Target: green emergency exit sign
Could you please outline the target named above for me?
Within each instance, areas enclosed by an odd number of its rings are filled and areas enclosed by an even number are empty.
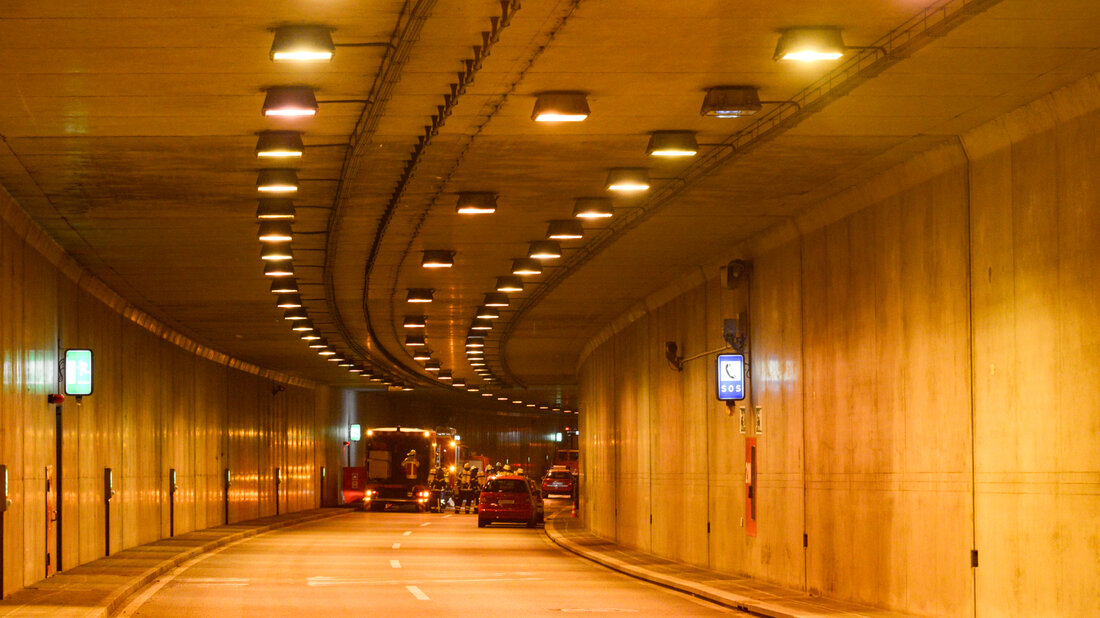
[[[93,358],[92,351],[88,349],[67,349],[65,353],[64,369],[65,379],[65,394],[71,396],[84,396],[92,394],[93,388]]]

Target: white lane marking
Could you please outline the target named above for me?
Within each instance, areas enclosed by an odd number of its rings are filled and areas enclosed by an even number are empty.
[[[452,514],[447,514],[442,517],[444,519],[452,517]]]
[[[400,549],[401,545],[401,543],[394,543],[391,547],[396,550],[396,549]]]
[[[412,533],[412,531],[405,531],[404,533],[403,531],[403,536],[410,536]]]
[[[421,523],[420,526],[423,527],[431,525],[431,522],[424,522],[426,523]]]
[[[316,576],[308,578],[307,585],[312,587],[377,585],[377,586],[401,584],[406,584],[411,581],[418,583],[440,583],[447,584],[480,583],[525,582],[538,581],[545,581],[541,577],[525,577],[521,578],[511,577],[463,578],[419,579],[412,580],[408,579],[375,579],[364,577],[344,577]]]
[[[406,588],[416,599],[422,601],[427,601],[431,599],[428,596],[416,586],[411,585],[407,585]]]
[[[249,585],[250,580],[246,578],[208,578],[198,577],[194,578],[180,577],[176,581],[182,584],[205,586],[232,586],[239,587]]]
[[[391,559],[393,560],[390,560],[390,566],[395,569],[398,569],[402,568],[400,561],[395,559]]]

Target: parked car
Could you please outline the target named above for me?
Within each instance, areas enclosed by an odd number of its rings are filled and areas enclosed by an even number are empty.
[[[490,523],[503,522],[524,523],[530,528],[543,521],[543,506],[541,493],[535,482],[518,475],[507,474],[490,477],[480,495],[478,507],[478,527],[484,527]]]
[[[541,489],[543,494],[548,497],[555,495],[561,495],[572,496],[575,480],[573,475],[567,468],[555,466],[548,473],[542,482]]]

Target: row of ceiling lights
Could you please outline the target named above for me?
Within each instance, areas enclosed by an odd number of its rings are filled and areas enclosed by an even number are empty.
[[[260,221],[258,238],[262,244],[261,257],[265,262],[265,275],[276,278],[271,287],[278,307],[284,309],[284,318],[294,322],[293,330],[321,355],[354,373],[407,391],[413,388],[351,361],[331,348],[313,325],[303,306],[292,266],[293,254],[291,246],[295,213],[292,200],[284,196],[298,192],[299,182],[296,170],[288,168],[266,168],[259,171],[256,188],[262,195],[275,196],[261,198],[256,218]],[[335,47],[328,28],[311,26],[277,28],[271,51],[271,60],[328,61],[332,59]],[[315,116],[319,107],[312,89],[301,85],[268,88],[262,110],[263,116],[271,118],[303,118]],[[255,154],[262,160],[301,159],[305,148],[299,131],[267,131],[259,135]],[[427,353],[422,335],[417,346],[415,338],[407,344],[424,349],[413,353],[414,359],[425,361],[425,369],[442,381],[450,381],[453,386],[508,402],[508,397],[482,391],[476,386],[466,386],[465,380],[455,378]],[[495,195],[471,193],[460,197],[459,213],[495,212]],[[500,314],[491,308],[507,305],[507,299],[503,294],[486,296],[485,311],[479,312],[479,329]],[[452,265],[453,253],[436,251],[425,253],[424,267],[445,267]],[[410,290],[409,302],[432,302],[432,290]],[[529,408],[562,412],[562,408],[515,399],[510,402]],[[408,316],[404,325],[409,328],[425,327],[423,317]],[[471,348],[481,348],[484,342],[474,341],[470,344]],[[575,412],[565,408],[564,413]]]
[[[548,223],[547,239],[530,242],[527,258],[513,258],[511,275],[498,277],[494,292],[488,293],[472,320],[466,340],[467,360],[476,373],[489,382],[496,380],[484,359],[485,333],[492,329],[492,320],[500,316],[498,307],[508,307],[509,300],[506,294],[523,292],[524,286],[521,278],[542,274],[542,262],[562,257],[559,241],[583,239],[584,230],[580,220],[595,220],[613,217],[614,212],[611,200],[603,197],[582,197],[575,200],[572,220],[553,220]],[[783,32],[777,45],[774,59],[809,61],[838,59],[847,51],[838,28],[793,28]],[[787,103],[783,101],[761,101],[757,88],[750,86],[723,86],[707,89],[700,111],[701,115],[718,118],[738,118],[750,116],[762,110],[765,104]],[[590,110],[585,93],[579,92],[545,92],[537,95],[531,118],[536,122],[581,122],[588,118]],[[689,131],[657,131],[650,134],[647,153],[650,157],[681,158],[695,156],[700,149],[695,134]],[[642,167],[619,167],[608,170],[605,188],[609,191],[622,194],[640,193],[650,188],[649,170]],[[458,193],[457,213],[467,215],[496,213],[497,194],[489,192]],[[415,360],[425,361],[425,370],[443,374],[439,362],[431,359],[425,335],[409,333],[404,340]],[[444,269],[453,267],[455,252],[451,250],[424,250],[421,265],[427,269]],[[408,303],[425,303],[433,301],[433,289],[411,288],[406,291]],[[407,329],[425,329],[426,316],[419,314],[405,316],[403,326]]]

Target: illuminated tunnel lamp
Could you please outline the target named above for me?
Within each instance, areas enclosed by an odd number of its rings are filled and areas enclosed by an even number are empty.
[[[438,374],[437,378],[442,381],[452,381],[453,379],[452,370],[440,370]]]
[[[547,238],[551,240],[574,240],[583,238],[584,232],[581,222],[575,219],[568,220],[553,220],[549,222],[547,233]]]
[[[301,308],[302,306],[301,300],[299,294],[281,294],[277,296],[277,307],[286,309]]]
[[[296,214],[292,199],[286,198],[261,198],[256,212],[257,219],[262,220],[288,220],[293,221]]]
[[[497,194],[490,192],[459,192],[456,210],[457,214],[491,214],[496,212],[497,206]]]
[[[335,353],[326,356],[329,356],[325,359],[329,362],[340,363],[346,360],[341,354],[333,352]]]
[[[407,288],[406,302],[411,303],[432,303],[434,296],[434,290],[430,288]]]
[[[497,281],[495,289],[499,292],[511,293],[522,292],[524,288],[522,282],[518,277],[512,276],[503,276],[497,278]]]
[[[414,360],[421,361],[431,360],[431,351],[425,347],[423,348],[417,347],[414,352],[412,356]]]
[[[293,240],[292,224],[286,220],[267,220],[260,222],[258,233],[258,240],[261,242],[288,242]]]
[[[292,327],[292,331],[298,332],[315,331],[314,325],[310,319],[305,321],[296,322]]]
[[[259,134],[255,151],[257,157],[278,159],[299,158],[303,156],[304,147],[300,131],[266,131]]]
[[[426,328],[426,315],[406,315],[403,320],[403,328]]]
[[[606,185],[606,190],[619,193],[635,193],[648,190],[650,187],[648,172],[645,168],[613,168],[609,170]]]
[[[610,199],[606,198],[583,197],[575,199],[575,204],[573,212],[573,217],[581,219],[594,219],[609,218],[614,215],[613,205]]]
[[[701,109],[700,115],[719,118],[738,118],[753,115],[762,109],[762,102],[760,101],[757,88],[749,86],[725,86],[707,89]],[[653,147],[652,139],[649,147]]]
[[[484,342],[484,338],[480,337],[467,337],[465,345],[468,348],[483,348],[485,344]]]
[[[289,261],[293,259],[293,254],[290,243],[284,242],[282,243],[266,243],[261,249],[261,259],[265,261],[274,262],[278,262]]]
[[[263,169],[258,173],[256,185],[259,192],[276,194],[285,193],[294,193],[298,191],[299,185],[296,171],[292,169]]]
[[[530,276],[537,275],[542,273],[542,268],[539,262],[530,258],[519,258],[513,260],[511,271],[513,275],[526,276]]]
[[[492,307],[482,306],[477,309],[476,316],[477,319],[488,319],[486,320],[497,319],[500,317],[500,312]]]
[[[423,252],[422,267],[427,268],[451,268],[453,265],[453,260],[454,252],[447,250],[426,250]]]
[[[363,368],[353,365],[347,370],[351,373],[361,374],[365,371]]]
[[[295,294],[301,292],[295,278],[287,278],[279,280],[271,282],[270,291],[275,294]]]
[[[476,386],[468,386],[466,391],[470,392],[475,393],[480,391],[480,388]]]
[[[509,398],[505,396],[498,396],[496,399],[499,401],[508,401]]]
[[[308,320],[309,318],[305,310],[299,307],[300,308],[288,309],[284,312],[284,319],[292,321]]]
[[[509,301],[507,295],[497,292],[492,293],[488,293],[485,295],[483,305],[487,307],[509,307]]]
[[[779,38],[773,58],[775,60],[791,60],[809,62],[840,59],[847,49],[844,43],[840,29],[833,27],[799,27],[784,30]]]
[[[651,134],[646,153],[651,156],[670,158],[679,158],[695,156],[698,152],[698,144],[694,134],[688,131],[658,131]],[[707,105],[705,100],[704,105],[704,111]]]
[[[516,404],[518,405],[523,403],[522,400],[518,400],[512,400],[511,403]]]
[[[534,403],[528,403],[524,405],[526,406],[524,407],[532,408],[536,407],[536,404]]]
[[[540,405],[539,408],[541,410],[546,411],[544,410],[549,410],[549,406],[544,405]]]
[[[493,397],[493,394],[488,392],[480,394],[483,397]]]
[[[339,362],[337,366],[341,368],[350,368],[354,367],[354,364],[345,360]]]
[[[329,349],[325,348],[327,349],[322,349],[318,351],[318,355],[327,357],[330,356],[335,356],[337,353],[333,350]]]
[[[537,99],[532,114],[532,119],[537,122],[582,122],[589,116],[590,112],[585,93],[576,92],[544,92],[536,95]]]
[[[294,272],[292,263],[288,261],[283,261],[279,262],[273,261],[266,261],[264,265],[264,275],[268,277],[293,277],[295,273]]]
[[[480,331],[484,331],[491,330],[493,327],[491,320],[481,319],[474,319],[471,325],[471,330]]]
[[[326,339],[322,338],[307,345],[311,349],[323,349],[328,348],[328,343]]]
[[[303,340],[308,342],[321,340],[321,337],[314,331],[304,331],[300,337]]]
[[[466,388],[466,383],[465,379],[455,378],[452,381],[452,386],[458,388]]]
[[[400,385],[400,390],[404,392],[410,392],[415,390],[414,387],[406,385]]]
[[[439,361],[435,360],[430,360],[425,363],[425,370],[431,372],[437,372],[441,371],[441,365]]]
[[[406,335],[405,340],[405,346],[410,347],[422,347],[426,345],[426,341],[424,335]]]
[[[557,241],[548,241],[536,241],[531,243],[529,248],[528,257],[532,259],[542,260],[555,259],[560,258],[562,254],[560,246]]]
[[[321,26],[294,25],[276,28],[270,52],[270,59],[277,62],[284,61],[317,62],[329,61],[334,57],[335,48],[329,28]]]
[[[305,86],[279,86],[267,89],[264,103],[262,109],[264,116],[269,117],[299,118],[315,116],[318,110],[318,104],[313,89]]]

